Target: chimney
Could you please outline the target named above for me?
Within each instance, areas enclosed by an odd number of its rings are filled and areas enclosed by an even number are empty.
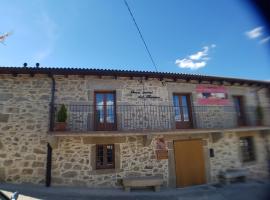
[[[27,67],[27,63],[24,63],[23,66],[25,69]]]
[[[41,63],[36,63],[36,68],[39,68],[40,64]]]

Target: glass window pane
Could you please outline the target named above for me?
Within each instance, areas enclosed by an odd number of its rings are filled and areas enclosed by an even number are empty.
[[[96,109],[97,119],[99,123],[103,123],[104,121],[104,94],[96,94]]]
[[[113,165],[113,145],[107,145],[107,164],[112,165]]]
[[[175,115],[175,121],[181,121],[181,109],[179,105],[179,97],[176,95],[173,96],[173,100]]]
[[[104,164],[103,153],[104,155],[103,149],[103,145],[97,145],[97,158],[96,156],[97,159],[96,164],[97,162],[97,166],[103,166]]]
[[[241,138],[240,139],[240,145],[242,153],[242,158],[243,162],[255,161],[255,157],[253,145],[252,137],[243,137]]]
[[[189,110],[187,102],[187,96],[182,96],[182,105],[183,113],[184,121],[189,121]]]
[[[107,111],[106,121],[109,123],[114,123],[115,119],[114,120],[115,116],[115,111],[114,113],[115,109],[114,106],[115,98],[114,94],[107,94],[106,99],[106,113]]]
[[[237,114],[237,116],[241,117],[239,116],[241,116],[240,107],[240,102],[239,98],[235,97],[234,100],[235,109]]]

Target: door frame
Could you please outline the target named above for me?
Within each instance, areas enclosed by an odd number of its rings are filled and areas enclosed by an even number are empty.
[[[111,90],[98,90],[94,91],[94,106],[93,104],[94,112],[94,118],[93,116],[94,124],[94,130],[97,131],[110,131],[117,130],[117,121],[116,104],[116,92],[115,90],[109,91]],[[114,120],[113,127],[110,129],[106,129],[106,128],[103,130],[98,128],[97,119],[96,101],[96,94],[114,94]],[[106,112],[106,109],[105,110]]]
[[[178,129],[185,129],[194,128],[193,118],[192,111],[192,93],[173,93],[173,99],[175,95],[176,96],[186,96],[187,98],[187,104],[189,115],[189,119],[190,125],[185,127],[186,126],[182,127],[184,126],[177,127],[177,122],[175,119],[174,117],[175,124],[175,128]],[[182,114],[183,113],[179,113],[181,114],[181,118],[183,117]],[[182,122],[178,122],[179,123],[184,123]],[[174,108],[174,103],[173,106]],[[175,110],[174,113],[175,115]]]

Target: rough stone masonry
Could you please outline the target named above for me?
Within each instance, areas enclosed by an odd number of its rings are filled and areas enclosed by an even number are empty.
[[[241,134],[235,130],[223,132],[223,137],[217,141],[213,141],[211,134],[207,132],[200,134],[191,135],[182,131],[178,132],[173,132],[170,138],[166,132],[158,133],[152,138],[149,145],[144,145],[144,136],[131,134],[110,140],[115,144],[115,169],[105,170],[95,170],[95,146],[100,140],[95,145],[90,135],[88,136],[79,132],[75,135],[58,137],[57,145],[53,148],[52,165],[52,185],[69,185],[95,187],[117,187],[121,185],[121,178],[131,176],[149,176],[158,175],[163,177],[164,186],[175,186],[174,180],[175,172],[173,168],[174,157],[172,145],[174,140],[182,139],[201,138],[204,142],[207,182],[215,182],[220,171],[225,169],[242,167],[248,169],[250,173],[250,178],[262,178],[267,176],[267,156],[265,146],[266,138],[270,139],[268,135],[264,136],[260,131],[247,131]],[[32,76],[19,74],[15,76],[7,74],[0,76],[0,181],[15,183],[26,183],[45,184],[47,147],[49,124],[49,115],[51,95],[51,78],[46,75],[38,75]],[[111,77],[101,78],[97,76],[81,76],[73,75],[67,76],[55,75],[56,85],[55,100],[57,104],[94,105],[94,91],[100,90],[109,91],[116,91],[116,105],[139,105],[144,103],[154,105],[172,105],[172,93],[190,93],[192,97],[192,104],[196,105],[195,84],[181,81],[164,83],[156,78],[141,81],[140,79],[119,78],[115,79]],[[200,128],[211,128],[217,125],[221,127],[233,127],[236,119],[228,112],[224,114],[224,108],[213,107],[206,111],[207,115],[201,115],[202,110],[195,116],[200,118]],[[248,164],[242,164],[239,146],[239,138],[242,134],[255,136],[256,161]],[[228,86],[229,97],[232,103],[232,95],[244,95],[246,106],[254,106],[256,101],[252,86],[243,85]],[[157,160],[155,153],[155,139],[159,137],[165,137],[169,153],[169,159]],[[150,91],[159,98],[152,98],[144,100],[130,91],[141,92],[144,86],[144,91]],[[269,106],[269,101],[266,90],[261,90],[259,94],[261,106]],[[215,150],[215,157],[210,158],[208,152],[211,147]],[[89,131],[93,131],[93,125],[89,124]],[[250,121],[255,120],[250,117]]]

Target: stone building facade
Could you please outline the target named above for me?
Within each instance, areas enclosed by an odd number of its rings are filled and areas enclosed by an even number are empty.
[[[213,183],[218,181],[218,176],[221,171],[238,168],[247,169],[249,178],[264,178],[268,176],[267,153],[270,137],[269,131],[270,127],[270,103],[269,90],[270,86],[269,82],[191,75],[120,71],[35,68],[0,68],[0,181],[15,183],[26,183],[96,187],[120,187],[122,179],[127,177],[154,176],[159,176],[163,178],[165,187],[181,187],[181,177],[179,169],[186,170],[175,161],[180,155],[176,150],[177,141],[200,141],[203,161],[203,183]],[[221,87],[226,90],[226,106],[213,103],[209,105],[202,105],[198,103],[198,85]],[[98,102],[97,92],[114,94],[113,110],[107,105],[111,96],[107,96],[106,118],[100,119],[101,113],[97,116]],[[113,151],[113,165],[103,168],[99,168],[97,162],[101,162],[99,152],[103,145],[112,145]],[[61,105],[66,105],[68,115],[66,131],[55,131],[54,127],[57,113]],[[239,111],[235,105],[235,96],[243,98],[244,115],[245,124],[239,124]],[[185,120],[177,125],[177,111],[183,109],[190,109],[190,124]],[[182,102],[181,106],[177,107],[174,100],[176,94],[188,94],[189,102],[189,107]],[[161,137],[164,142],[166,157],[159,159],[157,153],[157,142]],[[100,123],[104,121],[114,121],[113,127],[108,123],[112,130],[104,129],[97,130],[97,119]],[[256,111],[259,104],[263,114],[263,119],[258,123]],[[251,145],[253,149],[247,148],[244,153],[243,142],[247,145]],[[107,146],[102,155],[111,152]],[[254,159],[245,161],[246,156]],[[48,149],[53,151],[49,157]],[[187,112],[181,111],[185,117]]]

